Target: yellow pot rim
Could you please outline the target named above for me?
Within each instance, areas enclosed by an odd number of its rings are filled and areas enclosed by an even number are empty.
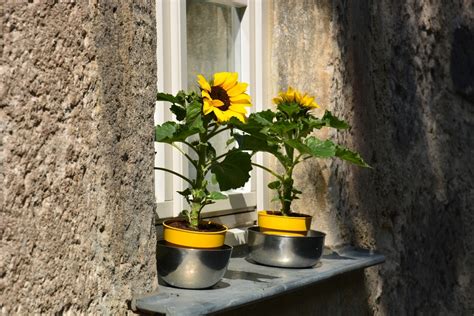
[[[287,216],[270,214],[265,210],[258,212],[258,225],[262,228],[268,232],[273,230],[275,234],[278,234],[278,231],[285,232],[294,232],[302,235],[306,233],[310,228],[312,216],[304,214],[301,214],[304,216]]]
[[[176,219],[171,219],[163,222],[164,231],[163,232],[163,238],[169,243],[183,247],[192,248],[214,248],[223,247],[225,240],[225,236],[228,229],[225,225],[220,224],[209,221],[202,221],[206,223],[210,223],[222,226],[222,230],[212,232],[202,231],[196,231],[178,228],[168,225],[172,222],[182,220]]]

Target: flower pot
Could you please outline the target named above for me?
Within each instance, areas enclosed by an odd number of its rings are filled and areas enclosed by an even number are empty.
[[[290,236],[272,235],[262,232],[260,228],[257,226],[248,228],[247,232],[248,236],[249,255],[249,259],[264,265],[288,268],[302,268],[314,266],[320,260],[324,246],[325,233],[313,230],[309,230],[305,236]]]
[[[212,287],[220,281],[226,272],[229,261],[232,251],[232,247],[227,245],[216,248],[190,248],[182,247],[168,243],[164,239],[157,242],[157,259],[158,275],[160,279],[171,286],[188,289],[202,289]]]
[[[312,217],[310,215],[300,214],[294,214],[297,216],[283,216],[280,212],[262,211],[258,211],[258,224],[260,228],[262,233],[274,235],[291,236],[305,236],[311,225],[311,221]]]
[[[163,232],[164,236],[164,240],[170,243],[186,247],[197,248],[215,248],[220,247],[224,245],[225,235],[227,230],[226,226],[214,223],[207,221],[203,221],[204,224],[208,224],[222,227],[217,231],[197,231],[179,228],[172,226],[173,222],[179,222],[180,220],[172,219],[164,222],[163,225],[164,228]]]
[[[232,250],[231,246],[224,245],[225,235],[228,228],[222,225],[206,221],[201,222],[203,226],[208,226],[212,231],[197,231],[186,229],[186,226],[182,220],[173,219],[163,222],[164,232],[163,230],[164,239],[157,242],[157,259],[158,275],[161,280],[170,285],[176,287],[190,289],[200,289],[212,287],[222,278],[226,271]]]

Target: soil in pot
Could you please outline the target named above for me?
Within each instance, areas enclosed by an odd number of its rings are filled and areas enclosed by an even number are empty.
[[[220,224],[215,223],[211,222],[201,222],[198,227],[197,231],[206,232],[218,232],[226,229],[226,227]],[[188,223],[185,221],[179,220],[175,220],[177,221],[171,221],[167,223],[170,226],[176,228],[185,230],[196,231],[194,228],[190,227]]]

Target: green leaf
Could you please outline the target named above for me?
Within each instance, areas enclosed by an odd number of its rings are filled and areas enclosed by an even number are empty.
[[[191,189],[189,188],[184,189],[186,190],[181,191],[177,191],[177,193],[185,197],[189,197],[187,196],[191,195]]]
[[[227,121],[227,125],[231,125],[238,128],[239,130],[241,126],[243,127],[247,125],[247,124],[242,122],[238,119],[236,117],[232,117]]]
[[[289,131],[298,129],[298,124],[294,122],[291,122],[284,120],[280,121],[276,121],[273,125],[269,127],[270,131],[274,132],[280,135],[284,135],[284,134],[289,132]]]
[[[175,138],[171,140],[171,142],[178,141],[183,141],[187,139],[189,137],[198,133],[199,133],[199,130],[197,129],[193,129],[189,128],[185,125],[180,125],[178,129],[176,135],[175,133]]]
[[[332,141],[328,140],[323,141],[313,136],[306,138],[306,145],[310,150],[309,154],[316,157],[332,157],[336,155],[336,146]]]
[[[200,114],[195,120],[190,123],[188,123],[189,129],[198,132],[205,132],[205,129],[203,123],[202,117]]]
[[[185,91],[181,90],[176,94],[177,103],[178,103],[183,106],[185,105],[187,99],[192,98],[194,93],[193,91],[191,94],[187,94]]]
[[[191,128],[186,125],[182,124],[178,124],[174,122],[166,122],[165,124],[159,125],[155,127],[155,141],[159,142],[170,143],[183,141],[190,136],[199,133],[199,128]]]
[[[280,103],[277,107],[278,110],[286,114],[291,117],[294,114],[300,111],[301,109],[297,103]]]
[[[268,110],[250,114],[246,122],[242,122],[233,116],[228,122],[228,125],[231,125],[236,128],[240,130],[251,134],[260,132],[264,128],[269,126],[273,124],[273,118],[275,117],[275,113],[270,110]]]
[[[199,103],[198,101],[194,101],[186,106],[186,120],[189,124],[190,123],[194,120],[200,116],[202,107],[201,103]]]
[[[184,217],[188,218],[189,216],[189,211],[185,210],[182,210],[179,214],[180,217]]]
[[[164,93],[159,93],[161,92],[157,93],[157,101],[165,101],[170,102],[174,104],[179,103],[179,100],[174,96],[170,94]]]
[[[231,189],[236,189],[241,187],[248,181],[250,177],[251,165],[251,156],[247,153],[236,150],[229,153],[222,162],[217,162],[211,166],[211,172],[215,175],[221,191],[225,191]]]
[[[291,140],[285,140],[284,142],[285,144],[298,150],[300,153],[305,154],[312,154],[310,148],[298,140],[294,140],[290,139]]]
[[[264,151],[275,154],[278,150],[279,146],[272,144],[268,142],[262,137],[263,138],[258,138],[252,135],[243,135],[235,134],[234,137],[237,141],[239,145],[239,149],[241,150],[260,151]]]
[[[181,106],[174,104],[170,107],[171,112],[175,115],[177,120],[180,121],[184,120],[184,119],[186,116],[186,110]]]
[[[303,192],[295,188],[293,188],[292,191],[295,195],[298,194],[302,194]]]
[[[265,110],[267,111],[256,112],[258,113],[252,113],[249,117],[248,124],[252,124],[256,123],[261,125],[263,126],[267,126],[271,125],[275,116],[274,112],[270,110]]]
[[[215,158],[217,154],[215,149],[210,142],[201,145],[207,146],[206,154],[206,158],[209,160],[211,160]]]
[[[155,127],[155,141],[160,142],[166,142],[165,140],[173,138],[173,137],[176,132],[177,128],[177,124],[174,122],[166,122],[165,124],[159,125]]]
[[[208,196],[209,199],[216,200],[221,200],[228,199],[228,196],[220,192],[214,191],[215,192],[211,192]]]
[[[236,140],[234,137],[230,137],[226,142],[226,147],[227,147],[233,144]]]
[[[268,188],[273,190],[275,189],[279,189],[281,186],[281,182],[278,180],[268,183]]]
[[[371,168],[363,159],[359,154],[341,146],[337,146],[336,151],[336,156],[340,158],[341,159],[345,160],[357,165],[364,167]]]
[[[194,130],[200,130],[198,131],[203,132],[205,131],[204,127],[201,113],[202,105],[201,103],[195,100],[186,106],[186,123],[189,127],[189,129]]]
[[[211,178],[210,180],[212,184],[216,185],[218,184],[215,174],[211,174]]]
[[[205,190],[199,189],[193,189],[191,192],[192,195],[194,199],[198,199],[200,200],[205,198],[206,196],[206,192],[203,191]]]
[[[338,129],[346,129],[350,127],[347,122],[338,118],[331,113],[330,111],[326,111],[324,115],[321,120],[323,122],[324,122],[327,127],[332,127]]]
[[[326,123],[321,120],[322,119],[311,117],[308,118],[304,120],[307,125],[308,125],[310,130],[316,129],[320,129],[325,126],[326,126]]]

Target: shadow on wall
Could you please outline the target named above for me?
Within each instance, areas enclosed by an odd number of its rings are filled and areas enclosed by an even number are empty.
[[[285,90],[290,86],[317,96],[317,102],[324,106],[328,106],[333,102],[333,94],[330,87],[334,84],[333,69],[337,64],[338,60],[333,60],[335,46],[332,34],[335,22],[334,15],[334,0],[292,0],[290,1],[272,1],[273,8],[272,13],[273,26],[272,33],[272,73],[275,81],[273,95],[279,90]],[[320,167],[319,162],[308,162],[301,164],[295,174],[296,185],[303,189],[304,193],[301,200],[296,201],[292,207],[297,212],[308,212],[315,216],[313,228],[329,232],[326,243],[332,245],[337,243],[338,236],[332,237],[338,229],[333,210],[326,205],[327,180],[329,172],[325,167],[328,160],[323,160]],[[363,286],[364,282],[364,272],[360,271],[360,278],[350,280],[346,278],[339,289],[339,296],[331,296],[324,300],[323,308],[312,309],[310,313],[320,315],[347,314],[362,315],[369,314],[370,307],[366,298],[368,294]],[[323,293],[314,289],[312,295],[317,297],[294,303],[301,309],[310,309],[317,304],[310,303]],[[319,136],[326,137],[328,132],[325,128]],[[322,109],[317,115],[323,115]],[[284,314],[283,310],[279,310],[280,314]],[[301,312],[301,316],[309,314]]]
[[[360,246],[375,247],[386,255],[387,261],[380,269],[367,272],[369,300],[375,314],[463,314],[474,309],[474,280],[474,218],[470,206],[474,194],[472,161],[474,142],[472,134],[474,128],[473,83],[473,30],[468,28],[473,17],[462,18],[463,6],[447,2],[436,4],[419,4],[384,1],[373,3],[350,1],[334,1],[333,12],[341,62],[336,69],[339,74],[341,90],[333,91],[337,98],[335,111],[347,114],[353,127],[350,139],[339,136],[339,141],[359,151],[375,169],[363,170],[338,162],[334,164],[329,185],[335,188],[329,197],[337,216],[344,241]]]

